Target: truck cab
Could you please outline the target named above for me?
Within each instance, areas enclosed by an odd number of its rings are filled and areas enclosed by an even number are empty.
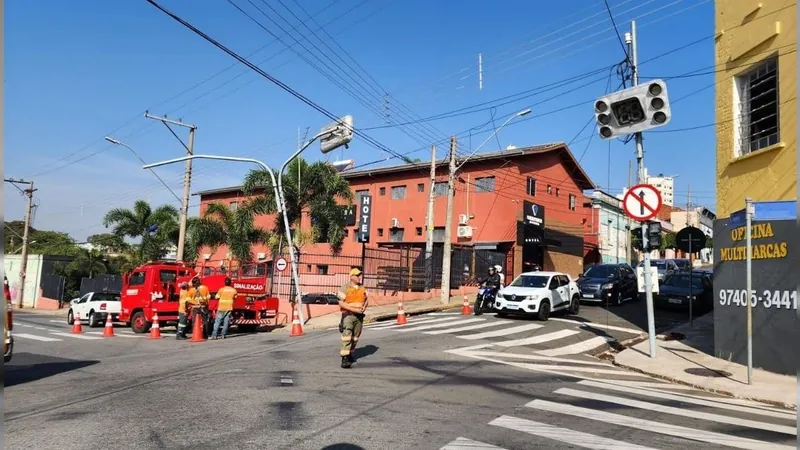
[[[130,325],[133,331],[137,333],[144,333],[149,330],[153,315],[157,311],[160,323],[177,321],[178,315],[179,279],[189,279],[195,275],[194,270],[181,263],[160,261],[149,262],[124,275],[121,296],[121,306],[119,316],[119,320]]]

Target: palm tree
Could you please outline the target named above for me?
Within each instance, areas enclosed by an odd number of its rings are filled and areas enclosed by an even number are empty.
[[[195,250],[201,246],[208,246],[215,250],[221,245],[225,245],[236,260],[241,264],[253,261],[252,245],[258,243],[267,243],[270,239],[270,233],[266,230],[255,225],[254,220],[255,214],[249,204],[240,205],[236,210],[231,210],[229,206],[219,203],[210,203],[202,217],[193,224],[190,242]]]
[[[340,251],[344,240],[344,210],[339,203],[353,204],[353,194],[348,183],[334,167],[321,161],[310,164],[299,157],[288,166],[283,181],[283,188],[289,222],[291,227],[298,231],[302,215],[304,211],[310,215],[312,224],[311,236],[318,242],[326,242],[330,244],[334,255]],[[246,195],[259,195],[252,200],[251,207],[256,214],[271,214],[276,212],[275,200],[272,188],[271,178],[265,170],[252,170],[246,177],[243,184],[243,190]],[[282,217],[277,215],[274,231],[282,236],[284,232]]]
[[[159,259],[165,255],[170,242],[170,234],[177,226],[179,214],[178,209],[170,205],[163,205],[153,210],[147,201],[137,200],[132,209],[118,208],[109,211],[105,216],[103,222],[106,227],[113,226],[113,233],[122,237],[141,238],[138,255],[141,259]],[[154,226],[156,231],[152,232]]]

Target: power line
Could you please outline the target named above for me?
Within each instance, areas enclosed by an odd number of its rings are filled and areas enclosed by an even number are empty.
[[[619,31],[607,0],[603,0],[607,11],[620,45],[627,60],[631,59],[630,58],[628,51],[623,41]]]

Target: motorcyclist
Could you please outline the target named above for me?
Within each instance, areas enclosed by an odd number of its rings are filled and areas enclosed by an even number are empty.
[[[502,280],[495,267],[491,266],[488,270],[488,277],[481,282],[481,285],[488,290],[476,298],[476,302],[474,308],[474,315],[480,315],[487,306],[490,306],[492,302],[491,296],[500,288]]]
[[[488,270],[488,277],[483,281],[482,285],[489,288],[499,289],[501,282],[501,278],[499,274],[498,275],[497,270],[494,266],[490,266]]]

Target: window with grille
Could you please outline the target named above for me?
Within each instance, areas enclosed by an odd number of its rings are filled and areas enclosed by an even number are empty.
[[[234,201],[235,202],[230,202],[229,207],[232,212],[235,212],[238,208],[238,202]]]
[[[321,265],[317,265],[318,273],[320,275],[328,275],[329,271],[329,266],[327,265],[323,265],[319,264]]]
[[[422,236],[423,232],[423,228],[421,227],[416,227],[416,235],[418,236]]]
[[[552,194],[552,185],[548,184],[547,187],[547,192],[548,194]]]
[[[447,195],[448,187],[448,183],[446,182],[435,182],[434,185],[434,196],[437,197],[445,196]]]
[[[361,197],[369,195],[369,190],[356,190],[354,194],[355,200],[356,200],[356,204],[360,204],[361,198]]]
[[[445,238],[445,228],[443,227],[435,227],[433,231],[433,241],[436,242],[444,242]]]
[[[404,185],[400,186],[395,186],[391,187],[391,199],[394,200],[402,200],[406,198],[406,187],[407,186]]]
[[[393,242],[402,242],[404,237],[404,229],[402,228],[394,228],[390,230],[390,241]]]
[[[535,179],[531,177],[527,177],[527,194],[530,196],[535,196],[536,194],[536,179]]]
[[[476,178],[475,183],[475,189],[476,193],[489,192],[493,192],[495,188],[495,176],[488,177]]]
[[[418,182],[417,187],[418,192],[424,192],[425,190],[425,185],[423,183],[419,183]]]
[[[743,156],[775,144],[780,141],[779,128],[779,107],[777,58],[773,57],[765,61],[755,68],[735,78],[734,95],[734,115],[737,156]]]
[[[381,196],[385,196],[386,192],[386,188],[384,187],[380,187],[379,190],[379,195]]]
[[[575,211],[576,209],[576,196],[572,194],[570,194],[569,197],[569,208],[571,211]]]

